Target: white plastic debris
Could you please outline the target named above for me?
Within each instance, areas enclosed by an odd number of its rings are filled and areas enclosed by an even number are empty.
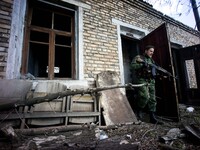
[[[130,143],[126,140],[122,140],[121,142],[120,140],[120,145],[124,144],[128,144]]]
[[[95,131],[96,134],[95,135],[97,139],[103,140],[108,138],[107,134],[104,132],[106,131],[100,130],[98,127]]]
[[[62,141],[66,140],[65,139],[65,136],[63,135],[58,135],[60,136],[55,136],[41,137],[34,137],[33,140],[36,144],[37,145],[41,145],[39,144],[49,141],[47,142],[55,140]]]
[[[132,136],[129,134],[127,134],[126,137],[130,139],[132,139]]]
[[[82,134],[82,131],[78,132],[77,132],[73,134],[73,135],[77,136]]]
[[[108,137],[105,132],[106,131],[100,130],[100,140],[107,139]]]
[[[164,143],[168,143],[168,141],[172,141],[180,137],[182,137],[181,132],[182,131],[178,128],[173,128],[169,130],[166,135],[161,137],[160,140],[164,142]]]
[[[180,135],[181,131],[179,128],[173,128],[168,131],[166,136],[171,139],[178,139],[176,138]]]
[[[194,110],[194,108],[192,107],[188,107],[186,110],[186,112],[193,112]]]

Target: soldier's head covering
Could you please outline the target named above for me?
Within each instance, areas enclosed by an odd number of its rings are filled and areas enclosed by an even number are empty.
[[[147,45],[145,48],[145,50],[147,50],[151,48],[155,48],[154,47],[153,45]]]

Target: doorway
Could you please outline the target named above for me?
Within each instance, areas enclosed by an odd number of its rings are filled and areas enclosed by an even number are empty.
[[[132,81],[132,77],[130,76],[132,76],[131,72],[130,67],[131,62],[134,57],[139,54],[139,50],[138,45],[139,40],[128,37],[121,35],[122,47],[123,62],[124,74],[124,78],[125,84],[133,82]]]
[[[162,67],[172,74],[174,73],[174,68],[172,60],[170,42],[166,26],[166,24],[163,24],[157,28],[153,31],[147,35],[134,40],[134,36],[130,37],[124,36],[121,35],[122,48],[122,52],[124,72],[124,77],[125,83],[130,83],[132,80],[133,76],[131,76],[130,65],[133,58],[135,56],[138,54],[142,54],[145,46],[148,45],[154,45],[156,51],[155,52],[153,58],[159,65],[161,67]],[[179,119],[177,102],[176,85],[175,79],[174,79],[170,77],[166,78],[160,78],[156,79],[156,88],[157,110],[157,114],[160,116],[171,119],[171,120],[178,121]],[[132,108],[134,109],[134,102],[136,94],[133,90],[126,90],[126,95]]]
[[[130,69],[131,68],[130,65],[132,61],[132,60],[135,56],[139,54],[139,40],[123,35],[121,35],[122,48],[123,62],[124,74],[124,78],[125,84],[132,83],[133,75]],[[131,89],[126,89],[126,95],[129,102],[133,110],[135,109],[134,98],[136,93]]]
[[[173,58],[175,58],[176,59],[175,64],[177,64],[176,68],[177,68],[178,81],[177,86],[178,90],[179,102],[184,104],[191,105],[200,105],[200,68],[200,45],[196,45],[192,46],[183,48],[176,49],[172,49]]]

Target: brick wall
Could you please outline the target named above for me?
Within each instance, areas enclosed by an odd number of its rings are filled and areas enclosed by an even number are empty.
[[[159,26],[164,22],[171,22],[168,28],[170,39],[172,41],[183,44],[183,46],[188,46],[198,44],[200,43],[200,36],[199,32],[194,31],[190,28],[186,26],[181,23],[174,20],[153,9],[152,10],[152,6],[146,3],[142,4],[136,2],[137,0],[134,1],[128,0],[81,0],[83,1],[91,6],[91,10],[85,10],[83,15],[84,29],[84,66],[85,78],[90,81],[93,81],[96,74],[102,71],[109,70],[117,71],[119,73],[118,47],[117,34],[117,30],[116,25],[112,25],[112,18],[122,21],[128,24],[133,25],[146,30],[150,32]]]
[[[111,8],[103,8],[105,7],[103,2],[98,3],[98,5],[93,5],[91,10],[89,11],[85,11],[84,14],[84,18],[83,22],[84,26],[84,34],[83,32],[84,39],[83,44],[84,42],[84,60],[85,66],[84,70],[85,74],[85,78],[93,80],[94,79],[90,77],[92,77],[96,74],[102,72],[100,71],[110,70],[119,72],[119,64],[117,46],[117,37],[116,26],[112,25],[111,22],[110,13],[109,13]]]
[[[102,71],[109,70],[119,72],[118,44],[117,33],[117,26],[111,23],[113,18],[134,26],[147,30],[150,32],[152,31],[166,21],[171,23],[168,27],[169,34],[171,40],[183,44],[183,46],[188,46],[198,44],[200,43],[200,36],[199,32],[195,31],[181,23],[177,22],[172,19],[153,9],[152,10],[152,6],[146,3],[143,3],[139,0],[80,0],[91,6],[91,9],[84,9],[83,18],[83,32],[84,54],[84,78],[89,81],[93,82],[96,75]],[[1,0],[0,5],[0,78],[5,78],[7,62],[8,51],[11,21],[11,16],[13,0]]]
[[[7,58],[8,53],[9,41],[11,25],[11,18],[12,8],[13,0],[1,0],[0,3],[0,79],[4,78],[6,74]]]
[[[182,47],[186,47],[198,44],[200,44],[200,35],[198,36],[194,34],[190,34],[192,33],[186,31],[182,29],[178,26],[169,25],[168,32],[170,36],[170,40],[171,39],[178,42],[182,45],[184,46]]]

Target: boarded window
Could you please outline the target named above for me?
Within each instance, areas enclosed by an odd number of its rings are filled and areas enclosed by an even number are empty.
[[[75,61],[74,36],[75,22],[74,24],[75,11],[70,8],[68,10],[66,6],[59,7],[59,5],[54,5],[47,3],[35,1],[29,1],[29,5],[27,15],[27,21],[25,42],[23,58],[23,63],[22,74],[30,73],[37,78],[51,79],[60,78],[65,78],[74,79],[75,75]]]

